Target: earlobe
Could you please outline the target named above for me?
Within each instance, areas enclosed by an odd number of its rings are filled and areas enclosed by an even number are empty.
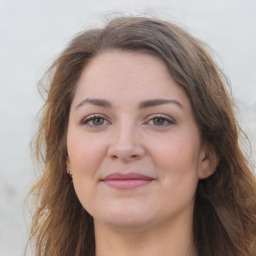
[[[215,171],[219,161],[218,160],[217,156],[214,149],[208,147],[203,150],[202,151],[200,156],[199,171],[198,176],[199,174],[199,179],[205,179],[211,176]]]
[[[205,170],[199,175],[199,179],[205,179],[211,176],[215,171],[215,169],[207,169],[209,170]]]
[[[66,162],[66,171],[68,175],[70,175],[71,167],[71,165],[69,157],[67,155]]]

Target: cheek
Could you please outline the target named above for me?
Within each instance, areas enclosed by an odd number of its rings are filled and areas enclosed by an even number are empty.
[[[194,169],[197,165],[199,156],[199,143],[191,138],[193,136],[192,133],[189,137],[184,135],[180,136],[170,136],[164,139],[159,143],[154,142],[155,146],[151,148],[155,151],[150,152],[156,162],[161,163],[168,169],[168,166],[172,169],[176,167],[189,167]]]
[[[71,168],[75,176],[76,175],[90,175],[95,172],[98,166],[101,162],[105,155],[106,154],[107,146],[104,142],[100,136],[86,136],[82,133],[78,134],[79,133],[72,133],[72,129],[69,134],[67,139],[68,153],[71,165]]]
[[[187,136],[183,134],[183,136],[171,136],[162,143],[154,147],[154,151],[151,151],[151,155],[155,165],[159,171],[160,178],[163,182],[164,186],[168,192],[178,192],[182,193],[186,191],[192,193],[195,189],[197,185],[198,179],[198,163],[199,145],[199,141],[191,139],[192,135],[191,136]]]
[[[85,134],[75,134],[70,133],[68,137],[68,151],[70,162],[71,167],[73,174],[73,185],[79,200],[85,209],[91,214],[91,210],[93,209],[95,196],[97,193],[98,173],[99,167],[104,159],[106,152],[106,146],[104,146],[104,140],[98,138],[98,136],[85,136]]]

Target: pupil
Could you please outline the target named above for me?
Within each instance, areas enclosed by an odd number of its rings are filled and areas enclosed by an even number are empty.
[[[154,124],[159,125],[163,125],[164,123],[164,119],[162,118],[155,118],[154,120]]]
[[[101,118],[95,118],[93,121],[94,125],[102,125],[103,123],[103,119]]]

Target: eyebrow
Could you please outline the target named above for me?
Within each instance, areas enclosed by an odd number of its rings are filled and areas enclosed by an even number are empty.
[[[174,104],[182,109],[184,109],[183,108],[182,104],[175,100],[169,99],[153,99],[151,100],[147,100],[140,103],[139,104],[139,109],[141,109],[148,108],[165,104]],[[94,105],[107,108],[113,108],[112,104],[110,102],[103,99],[93,99],[87,98],[83,100],[75,107],[75,110],[79,108],[88,103]]]
[[[94,105],[103,107],[108,108],[112,108],[112,104],[109,102],[105,100],[101,99],[91,99],[87,98],[83,100],[74,108],[77,109],[88,103]]]
[[[175,100],[169,99],[152,99],[154,100],[150,100],[144,101],[139,104],[139,108],[141,109],[146,108],[157,106],[165,104],[174,104],[182,109],[183,109],[183,108],[182,104]]]

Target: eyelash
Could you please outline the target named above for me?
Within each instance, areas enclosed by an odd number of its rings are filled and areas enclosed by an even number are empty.
[[[87,117],[80,122],[81,125],[85,125],[92,128],[95,127],[101,127],[107,124],[107,125],[111,124],[106,118],[100,115],[95,114]],[[148,124],[152,126],[161,127],[165,127],[176,123],[174,120],[161,115],[156,115],[147,120],[144,124]],[[92,123],[91,124],[89,123],[95,121],[96,119],[100,119],[104,122],[101,124],[96,125]],[[157,119],[159,119],[163,121],[163,123],[161,124],[150,124],[150,122],[155,122],[153,121]]]
[[[89,127],[100,127],[105,125],[107,121],[107,123],[109,124],[111,122],[108,122],[105,117],[104,117],[100,115],[94,114],[95,115],[91,115],[87,117],[80,122],[81,125],[85,125]],[[96,121],[94,120],[99,119],[103,120],[103,123],[98,125],[92,124],[88,124],[91,122]]]
[[[164,127],[177,123],[174,120],[161,115],[157,115],[155,116],[154,116],[147,121],[146,123],[150,123],[152,121],[153,123],[153,120],[159,119],[163,121],[165,123],[161,124],[151,124],[149,125],[160,127]]]

